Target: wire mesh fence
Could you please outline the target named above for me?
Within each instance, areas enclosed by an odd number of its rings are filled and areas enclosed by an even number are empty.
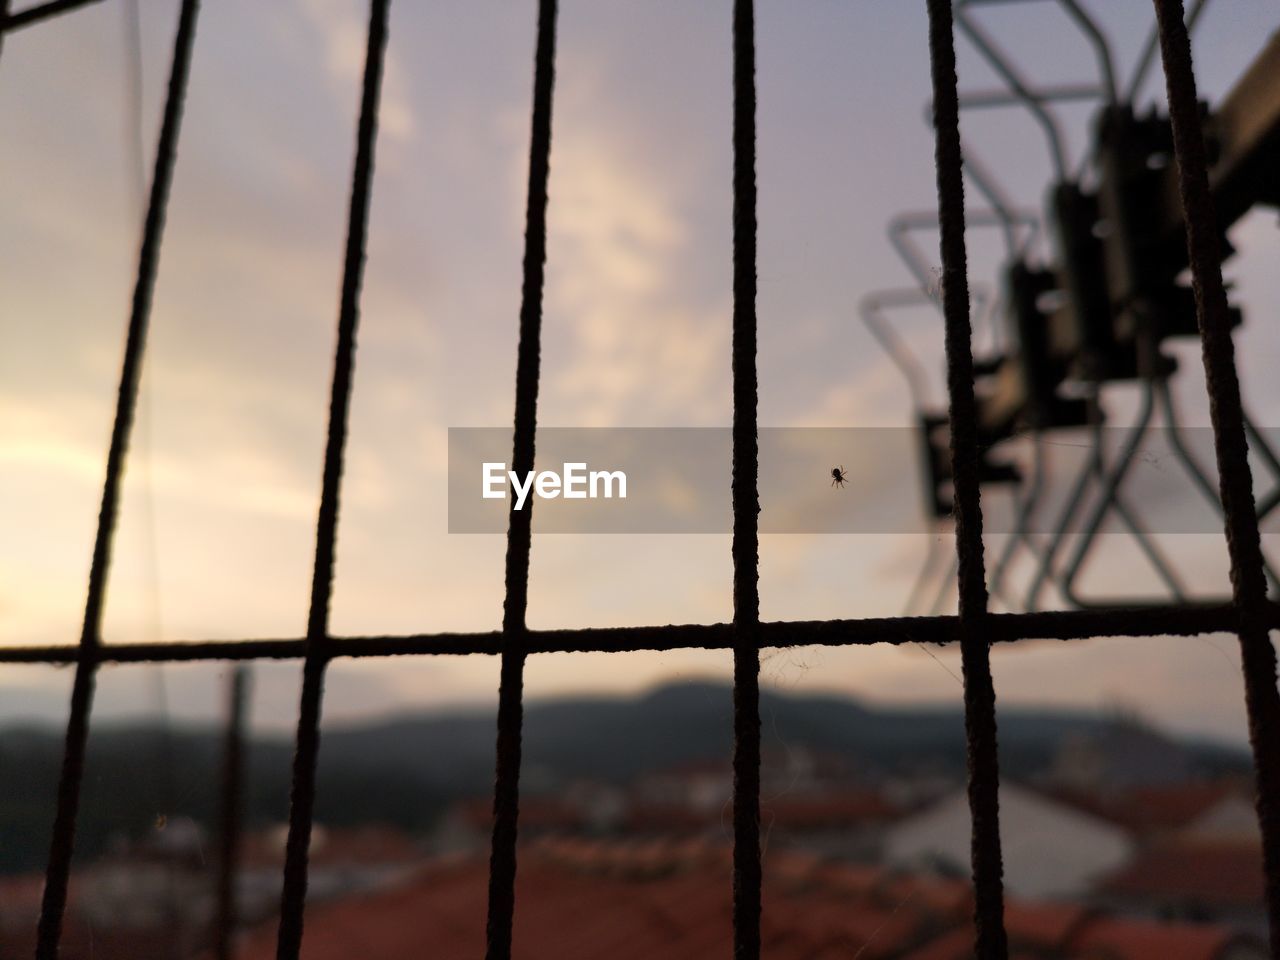
[[[325,668],[336,658],[469,654],[501,658],[486,956],[503,960],[512,954],[520,775],[523,678],[527,656],[547,652],[617,652],[695,648],[732,650],[734,662],[733,932],[736,958],[760,957],[761,891],[759,653],[764,646],[957,643],[962,650],[977,954],[985,959],[1006,957],[998,800],[997,717],[989,655],[992,642],[1125,636],[1184,636],[1229,630],[1239,636],[1255,765],[1273,956],[1280,947],[1280,701],[1270,629],[1280,626],[1280,609],[1268,599],[1241,403],[1189,43],[1181,0],[1155,0],[1212,420],[1233,589],[1231,603],[996,614],[988,609],[965,233],[965,215],[952,0],[927,0],[932,80],[952,468],[960,601],[957,615],[763,623],[759,614],[756,259],[755,21],[753,0],[735,0],[733,11],[733,340],[733,618],[731,623],[533,631],[525,625],[532,527],[530,510],[509,512],[503,626],[496,632],[338,637],[329,628],[336,532],[358,322],[389,0],[371,0],[307,629],[301,638],[103,645],[100,630],[121,482],[134,414],[199,9],[199,0],[182,0],[129,320],[79,645],[0,648],[0,663],[74,664],[75,672],[36,949],[41,960],[56,958],[67,898],[96,671],[104,663],[297,659],[303,667],[279,925],[278,957],[293,960],[301,953]],[[539,0],[515,404],[513,468],[532,471],[535,451],[557,19],[557,0]],[[57,0],[11,14],[8,0],[0,0],[0,37],[97,0]],[[231,893],[223,883],[224,919]]]

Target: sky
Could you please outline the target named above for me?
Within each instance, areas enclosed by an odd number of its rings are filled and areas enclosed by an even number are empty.
[[[205,0],[200,21],[103,628],[106,642],[300,636],[305,624],[366,13],[355,0]],[[393,1],[330,624],[337,635],[496,629],[501,620],[503,537],[447,533],[447,428],[509,425],[513,400],[535,5],[483,0]],[[135,113],[149,171],[177,16],[176,0],[140,0],[141,99],[131,81],[129,0],[109,0],[8,37],[0,65],[0,644],[74,643],[78,633],[142,218]],[[723,426],[730,422],[730,2],[562,0],[555,96],[540,423],[549,426]],[[760,422],[768,426],[901,426],[913,421],[907,389],[858,319],[865,294],[912,281],[884,238],[889,217],[935,203],[924,4],[849,0],[762,0],[758,5]],[[1171,728],[1243,739],[1242,683],[1232,637],[1036,643],[994,655],[1001,702],[1132,708]],[[535,536],[528,621],[535,628],[729,620],[731,571],[728,536]],[[932,534],[923,519],[916,534],[767,536],[761,546],[761,616],[770,620],[899,614]],[[769,651],[762,679],[778,689],[843,691],[880,702],[960,702],[957,652],[908,648]],[[337,720],[495,698],[497,663],[479,657],[336,664],[330,671],[325,716]],[[1264,328],[1280,297],[1274,212],[1242,221],[1228,273],[1247,318],[1238,338],[1246,399],[1261,424],[1278,422],[1277,338]],[[549,657],[529,661],[528,694],[636,691],[665,680],[730,674],[727,652]],[[1092,53],[1055,4],[994,5],[979,16],[1037,82],[1087,82],[1096,75]],[[1051,171],[1042,137],[1023,112],[966,114],[963,135],[1024,209],[1041,211]],[[166,707],[190,720],[217,713],[221,667],[105,669],[97,709],[109,717]],[[1209,4],[1194,45],[1202,96],[1220,97],[1280,24],[1270,0]],[[0,667],[0,718],[64,716],[69,677],[64,669]],[[1158,590],[1123,537],[1109,535],[1086,583],[1099,592]],[[1164,538],[1200,594],[1225,593],[1225,551],[1215,535]],[[1153,18],[1146,0],[1094,4],[1126,76]],[[286,727],[296,710],[296,663],[262,669],[253,708],[262,724]],[[926,309],[895,317],[941,395],[941,321]],[[1178,392],[1188,422],[1208,422],[1195,344],[1181,344]],[[969,241],[974,284],[994,284],[1001,251],[990,231],[972,230]],[[996,78],[960,40],[961,88],[990,89]],[[1088,105],[1062,111],[1073,156],[1088,140]],[[919,478],[870,472],[862,479],[916,502]],[[1105,400],[1119,423],[1133,404],[1132,390],[1117,386]],[[1156,510],[1201,509],[1185,502],[1156,499]],[[1158,71],[1139,102],[1161,95]],[[1152,457],[1156,481],[1171,468]]]

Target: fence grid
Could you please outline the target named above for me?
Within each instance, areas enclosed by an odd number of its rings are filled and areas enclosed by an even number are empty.
[[[182,0],[132,303],[81,633],[78,645],[0,648],[0,662],[76,665],[36,949],[37,960],[55,960],[63,926],[96,671],[101,664],[301,659],[303,666],[277,953],[280,960],[298,960],[301,949],[325,668],[336,658],[462,654],[499,656],[501,662],[487,939],[488,960],[508,960],[512,954],[524,664],[529,654],[553,652],[619,652],[700,648],[731,650],[734,658],[734,784],[733,935],[736,960],[759,960],[761,917],[759,651],[765,647],[959,642],[963,666],[977,956],[1001,960],[1009,954],[1003,922],[995,696],[989,661],[991,643],[1038,639],[1186,636],[1233,631],[1240,639],[1262,835],[1272,955],[1280,958],[1280,701],[1270,629],[1280,628],[1280,607],[1267,598],[1257,517],[1189,43],[1181,0],[1155,0],[1215,442],[1233,591],[1231,603],[1022,613],[990,613],[983,550],[959,116],[952,0],[927,0],[930,52],[960,605],[957,615],[763,623],[759,618],[757,409],[755,29],[753,0],[734,0],[733,23],[733,619],[731,623],[531,631],[526,624],[532,511],[509,512],[503,628],[495,632],[336,637],[327,628],[343,462],[390,0],[371,0],[307,632],[303,638],[103,644],[100,629],[121,481],[133,419],[200,0]],[[534,464],[558,0],[539,0],[515,406],[513,466],[529,471]],[[14,13],[0,0],[0,43],[8,33],[101,0],[51,0]]]

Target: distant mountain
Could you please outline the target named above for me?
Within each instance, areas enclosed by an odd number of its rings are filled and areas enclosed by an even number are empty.
[[[323,730],[316,817],[334,824],[376,820],[426,829],[453,800],[486,792],[492,784],[495,720],[490,710],[446,710]],[[532,702],[526,706],[524,733],[524,782],[531,792],[577,778],[620,782],[682,762],[729,757],[733,708],[730,687],[719,682],[666,685],[636,698],[568,697]],[[221,733],[212,727],[165,730],[154,724],[100,725],[92,731],[77,847],[86,858],[101,852],[113,834],[141,832],[162,816],[189,816],[210,823],[216,812]],[[762,739],[766,751],[795,744],[846,757],[871,775],[924,771],[962,777],[965,757],[962,715],[953,707],[871,708],[845,696],[761,693]],[[62,746],[62,730],[16,726],[0,729],[0,871],[9,872],[37,867],[45,857]],[[1112,719],[1081,712],[1003,708],[1000,713],[1001,768],[1004,775],[1025,780],[1043,772],[1066,737],[1104,736]],[[280,820],[286,816],[292,744],[287,737],[255,739],[248,752],[247,816],[252,823]],[[1239,750],[1210,744],[1181,742],[1194,767],[1209,772],[1247,770],[1250,758]]]

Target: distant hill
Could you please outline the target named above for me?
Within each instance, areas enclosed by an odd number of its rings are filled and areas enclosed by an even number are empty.
[[[486,792],[492,784],[495,720],[490,710],[445,710],[323,730],[317,817],[329,823],[392,822],[413,830],[427,828],[454,799]],[[532,792],[576,777],[623,782],[643,773],[687,761],[728,757],[731,746],[731,688],[718,682],[666,685],[636,698],[568,697],[532,702],[525,708],[524,781]],[[92,731],[77,848],[87,858],[102,852],[112,834],[141,832],[162,816],[191,816],[208,823],[215,815],[221,734],[214,728],[163,729],[154,724],[103,724]],[[926,771],[962,777],[965,757],[962,715],[953,707],[871,708],[848,697],[762,692],[761,707],[765,750],[796,744],[848,757],[870,774]],[[0,730],[0,872],[38,868],[46,853],[63,738],[61,729],[11,726]],[[1025,780],[1043,771],[1066,736],[1105,734],[1111,719],[1081,712],[1005,708],[1000,711],[1001,764],[1004,775]],[[286,737],[257,738],[249,747],[247,814],[250,822],[278,821],[286,816],[292,742]],[[1208,772],[1248,770],[1249,758],[1243,751],[1210,744],[1181,741],[1195,768]]]

